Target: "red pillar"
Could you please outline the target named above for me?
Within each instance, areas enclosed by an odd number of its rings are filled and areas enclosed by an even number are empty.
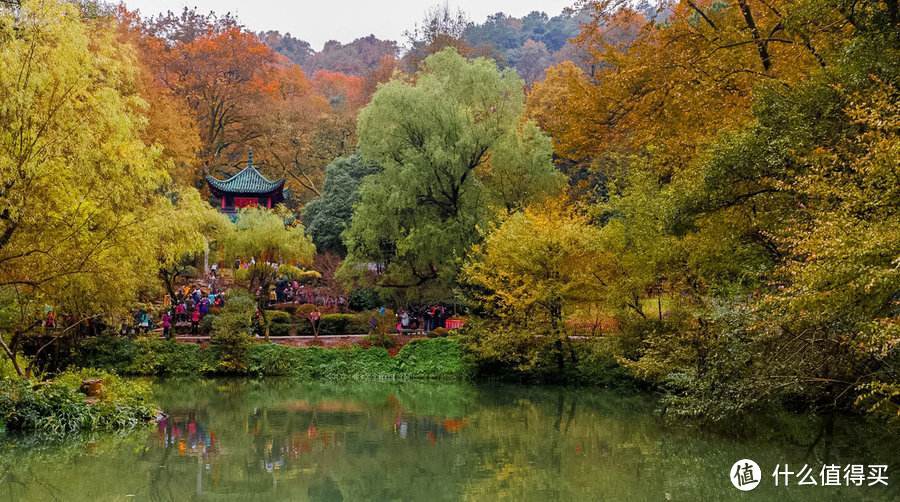
[[[224,210],[226,206],[226,196],[223,194],[221,198],[221,208]]]
[[[267,208],[271,209],[272,205],[272,199],[270,195],[267,200]]]

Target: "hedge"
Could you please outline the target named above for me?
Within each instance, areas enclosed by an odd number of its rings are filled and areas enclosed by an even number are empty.
[[[460,344],[452,338],[414,340],[400,349],[394,358],[383,348],[364,348],[357,346],[349,348],[291,347],[277,344],[253,343],[241,360],[224,370],[216,346],[205,348],[195,345],[144,337],[132,340],[124,337],[97,337],[88,340],[81,347],[74,360],[75,365],[83,367],[96,367],[122,374],[155,376],[168,375],[197,375],[236,374],[260,376],[290,376],[305,379],[373,379],[396,378],[425,379],[465,379],[472,375],[473,365],[468,361]]]
[[[367,334],[369,330],[368,318],[367,314],[322,314],[319,321],[319,335],[330,336],[339,336],[359,334]],[[312,325],[308,318],[302,316],[292,317],[284,311],[267,311],[270,321],[270,336],[287,336],[293,331],[298,336],[313,336]]]

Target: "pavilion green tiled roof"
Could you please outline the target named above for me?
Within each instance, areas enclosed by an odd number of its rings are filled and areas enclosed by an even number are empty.
[[[250,153],[247,167],[238,173],[225,180],[220,180],[208,175],[206,179],[213,191],[237,194],[259,195],[268,194],[282,189],[285,182],[283,179],[272,181],[263,176],[252,164],[252,153]]]
[[[206,178],[211,187],[221,192],[248,194],[266,194],[281,189],[284,184],[285,180],[272,181],[266,178],[253,167],[249,166],[226,180],[219,180],[211,176],[207,176]]]

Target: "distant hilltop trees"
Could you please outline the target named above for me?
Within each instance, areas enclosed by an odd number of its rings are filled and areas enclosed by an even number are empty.
[[[588,58],[570,41],[579,34],[581,26],[592,21],[589,10],[567,8],[557,15],[552,17],[543,12],[534,11],[522,17],[514,17],[501,12],[491,15],[482,23],[473,22],[461,11],[452,11],[445,6],[432,8],[422,21],[404,35],[405,39],[403,44],[369,35],[345,44],[334,40],[326,42],[322,50],[317,52],[309,43],[290,34],[270,30],[257,34],[266,45],[301,66],[308,75],[322,70],[364,77],[370,76],[386,66],[386,59],[399,60],[401,68],[414,73],[419,62],[429,55],[451,45],[461,53],[473,56],[485,56],[495,60],[501,66],[514,68],[528,84],[543,78],[545,68],[569,59],[588,70]],[[666,16],[669,12],[659,12],[648,6],[644,15],[648,19]]]

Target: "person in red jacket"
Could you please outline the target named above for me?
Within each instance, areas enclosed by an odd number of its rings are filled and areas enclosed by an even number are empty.
[[[193,335],[197,335],[199,331],[200,313],[199,307],[195,307],[191,313],[191,332]]]
[[[180,302],[176,305],[175,314],[175,322],[186,321],[186,308],[184,302]]]

